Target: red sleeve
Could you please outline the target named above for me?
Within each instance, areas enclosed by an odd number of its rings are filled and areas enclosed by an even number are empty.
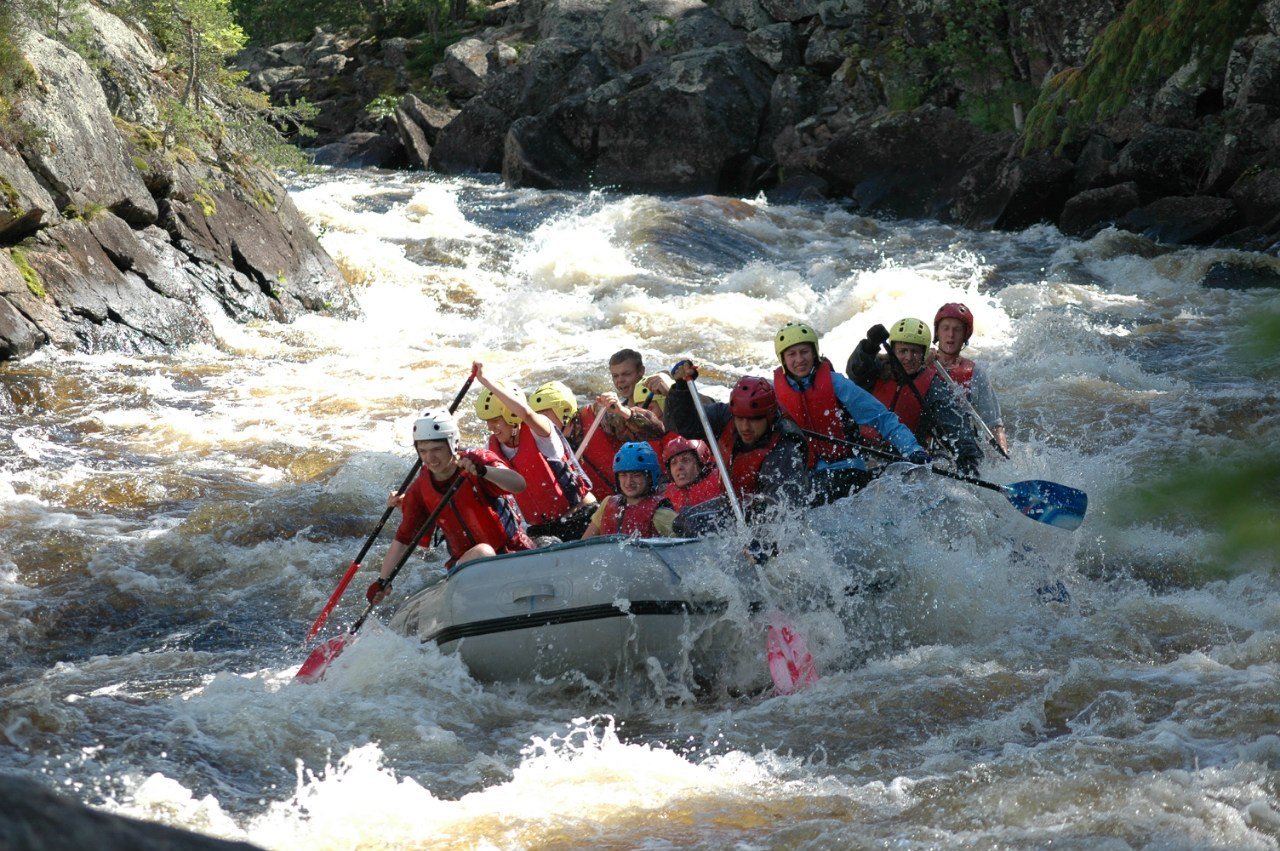
[[[511,469],[509,463],[500,455],[486,448],[480,449],[466,450],[460,453],[462,457],[466,457],[477,464],[491,467],[496,466]],[[511,493],[505,489],[495,484],[487,478],[477,480],[471,476],[466,476],[470,480],[477,483],[484,494],[493,497],[498,497]]]
[[[395,533],[394,540],[406,546],[413,546],[415,542],[412,536],[426,519],[429,513],[426,509],[420,488],[430,485],[423,479],[430,474],[424,470],[414,481],[406,492],[401,507],[402,516],[400,524]]]

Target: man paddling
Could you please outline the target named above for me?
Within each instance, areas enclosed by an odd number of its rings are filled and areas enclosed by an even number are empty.
[[[500,457],[486,448],[457,452],[458,426],[451,413],[441,410],[427,410],[415,422],[413,428],[414,446],[422,463],[422,470],[399,502],[403,517],[381,566],[380,577],[369,586],[365,596],[373,604],[384,598],[390,586],[388,578],[407,550],[419,544],[429,547],[432,530],[427,528],[420,541],[413,541],[413,535],[450,491],[450,486],[460,476],[464,481],[452,493],[450,506],[438,516],[437,526],[442,531],[450,557],[446,564],[449,569],[475,559],[533,548],[533,544],[523,530],[523,519],[512,495],[524,490],[527,484],[520,474],[506,466]]]
[[[474,409],[490,431],[489,450],[499,455],[526,480],[526,488],[515,498],[529,526],[526,533],[532,538],[554,536],[562,541],[579,539],[588,524],[596,502],[589,480],[580,470],[561,432],[549,417],[533,410],[523,393],[491,380],[485,375],[483,364],[475,361],[472,371],[485,390],[477,398]]]
[[[989,430],[996,446],[1006,458],[1010,454],[1000,406],[986,370],[972,360],[961,356],[961,350],[966,347],[974,331],[973,313],[962,303],[946,303],[937,311],[934,321],[934,339],[936,351],[933,355],[937,363],[962,390],[977,415]],[[980,424],[974,423],[975,428],[981,428]]]

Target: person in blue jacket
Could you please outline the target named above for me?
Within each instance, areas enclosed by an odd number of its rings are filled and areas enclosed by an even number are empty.
[[[811,326],[800,322],[787,322],[774,336],[775,351],[780,361],[773,382],[779,405],[805,433],[809,444],[808,460],[815,503],[827,502],[844,496],[866,485],[872,474],[856,450],[864,426],[873,429],[911,463],[924,464],[931,460],[912,432],[883,404],[868,392],[835,370],[829,360],[819,355],[818,335]]]

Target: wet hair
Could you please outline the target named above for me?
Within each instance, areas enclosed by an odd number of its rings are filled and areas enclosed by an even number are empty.
[[[644,371],[644,367],[642,357],[640,353],[632,349],[625,348],[613,354],[608,361],[610,367],[622,364],[628,362],[632,362],[642,374]]]

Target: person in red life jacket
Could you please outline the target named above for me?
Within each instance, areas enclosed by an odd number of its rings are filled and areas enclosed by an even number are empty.
[[[936,361],[964,391],[977,414],[991,431],[1001,452],[1008,456],[1008,444],[1000,406],[986,370],[972,360],[961,356],[960,352],[967,345],[974,332],[974,321],[972,312],[963,303],[946,303],[937,311],[934,321],[934,341],[937,349],[926,358],[926,364]]]
[[[648,386],[661,374],[646,377],[635,384],[632,395],[633,406],[638,406],[655,415],[660,421],[664,421],[665,407],[665,393],[657,393]],[[661,459],[665,447],[672,440],[679,436],[669,429],[661,437],[647,441]],[[665,376],[669,384],[669,376]]]
[[[773,388],[767,379],[749,376],[740,379],[731,390],[728,403],[701,403],[726,464],[734,491],[749,519],[789,507],[808,506],[810,484],[805,441],[793,422],[781,414]],[[681,436],[697,438],[703,431],[687,381],[697,377],[697,370],[689,361],[683,361],[673,369],[674,382],[667,396],[666,419]]]
[[[581,538],[618,534],[646,537],[668,537],[672,535],[676,515],[667,499],[657,491],[661,476],[657,456],[647,442],[627,442],[619,449],[613,463],[619,493],[606,499],[596,511]]]
[[[532,548],[533,544],[523,530],[523,519],[512,495],[525,490],[524,477],[505,465],[499,456],[486,449],[457,452],[458,427],[452,414],[443,410],[427,410],[415,422],[413,428],[414,446],[422,463],[422,470],[399,501],[402,518],[381,567],[380,577],[370,585],[365,597],[373,604],[384,598],[390,586],[387,578],[407,549],[420,545],[429,546],[433,529],[427,529],[419,541],[413,540],[413,536],[443,499],[444,494],[458,476],[464,479],[435,523],[443,534],[450,557],[445,566],[452,568],[474,559]]]
[[[483,363],[474,362],[474,374],[484,389],[475,402],[476,413],[486,424],[490,433],[489,450],[503,457],[507,464],[525,479],[526,488],[515,498],[529,526],[527,532],[532,539],[552,536],[562,540],[577,540],[585,529],[596,504],[588,478],[579,466],[562,434],[550,418],[533,410],[522,393],[492,381],[485,375]]]
[[[631,349],[622,349],[611,356],[609,362],[610,377],[616,392],[601,393],[596,397],[595,406],[581,409],[577,418],[568,424],[564,434],[575,449],[579,449],[589,433],[593,435],[581,455],[581,461],[592,482],[594,494],[601,500],[614,493],[613,459],[623,442],[660,439],[666,430],[661,418],[642,406],[630,404],[635,386],[645,374],[641,354]],[[590,429],[597,415],[604,417],[600,426],[593,434]]]
[[[663,448],[662,461],[670,481],[663,493],[677,513],[687,508],[703,503],[724,493],[724,486],[715,468],[710,448],[705,442],[676,435]]]
[[[860,426],[873,429],[912,463],[926,464],[930,460],[911,431],[874,396],[834,370],[829,360],[820,356],[817,332],[806,323],[788,322],[774,336],[775,350],[781,365],[775,370],[773,384],[781,408],[801,429],[834,438],[830,441],[808,434],[809,461],[816,503],[825,503],[844,496],[866,485],[873,478],[865,462],[849,444],[861,440]]]
[[[869,329],[867,338],[859,342],[850,356],[847,366],[848,377],[868,390],[902,421],[924,444],[931,439],[946,448],[955,460],[957,470],[966,475],[977,477],[982,452],[971,429],[967,427],[954,394],[935,366],[924,366],[925,355],[932,338],[929,328],[921,319],[905,318],[895,323],[890,331],[879,325]],[[894,358],[877,352],[885,341],[889,342]],[[864,438],[875,441],[881,436],[871,430],[864,430]]]

